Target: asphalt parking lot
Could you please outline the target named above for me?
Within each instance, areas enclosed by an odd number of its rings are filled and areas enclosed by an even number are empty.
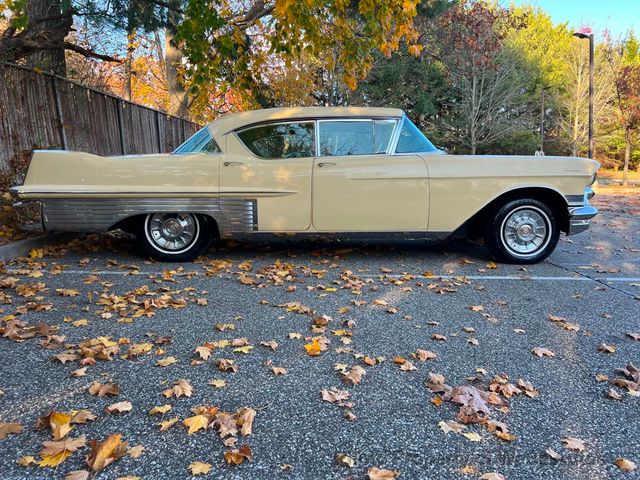
[[[214,250],[194,264],[157,264],[132,255],[130,239],[108,236],[74,242],[7,265],[0,278],[0,313],[4,338],[0,338],[0,421],[23,424],[23,431],[0,440],[0,479],[63,478],[68,472],[85,469],[90,439],[101,441],[118,432],[130,447],[143,446],[105,466],[96,478],[113,479],[129,476],[150,479],[190,478],[189,464],[198,460],[211,466],[204,479],[365,479],[371,467],[400,472],[400,478],[433,479],[477,478],[494,471],[509,479],[573,479],[640,478],[639,469],[628,472],[613,464],[619,457],[640,464],[640,398],[620,369],[631,363],[640,368],[640,204],[638,197],[605,195],[594,199],[601,212],[589,231],[574,237],[563,237],[555,253],[544,263],[525,267],[492,263],[481,246],[466,242],[426,243],[420,240],[350,241],[297,241],[281,237],[269,243],[231,243]],[[97,417],[94,421],[73,424],[67,439],[86,435],[87,443],[55,467],[38,466],[44,442],[53,440],[50,429],[34,430],[36,420],[52,411],[69,412],[88,409]],[[251,434],[224,434],[215,422],[189,435],[182,422],[199,406],[212,406],[229,413],[247,407],[256,411]],[[494,401],[473,403],[483,418],[461,422],[460,407],[446,392],[466,385],[494,395]],[[93,382],[119,385],[119,395],[97,397],[87,391]],[[223,454],[246,444],[253,457],[230,466]],[[107,337],[114,342],[117,351],[104,357],[86,341]],[[188,380],[193,394],[178,398],[162,395],[180,379]],[[130,411],[108,414],[104,408],[116,402],[130,402]],[[167,414],[149,415],[150,408],[171,404]],[[331,397],[331,387],[350,397],[341,401]],[[204,344],[210,350],[206,360],[194,350]],[[157,424],[175,418],[179,420],[162,432]],[[337,459],[341,454],[350,458],[351,467]],[[152,344],[133,353],[131,346]],[[28,325],[11,323],[14,316]],[[86,366],[80,377],[71,373]],[[333,401],[323,400],[323,389]]]

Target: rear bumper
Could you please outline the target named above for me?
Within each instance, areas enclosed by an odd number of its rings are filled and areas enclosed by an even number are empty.
[[[18,217],[18,221],[20,225],[20,230],[26,231],[37,232],[45,231],[42,212],[42,204],[38,201],[21,201],[14,202],[13,207]]]

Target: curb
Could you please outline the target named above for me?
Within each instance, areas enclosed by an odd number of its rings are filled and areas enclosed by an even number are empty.
[[[77,234],[65,233],[50,233],[17,241],[0,247],[0,260],[5,262],[14,259],[14,258],[28,255],[31,250],[35,248],[39,248],[54,242],[63,241],[67,241],[77,237]]]

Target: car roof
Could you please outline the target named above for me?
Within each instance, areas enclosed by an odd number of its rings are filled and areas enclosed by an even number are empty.
[[[293,107],[289,108],[275,108],[249,111],[224,115],[208,124],[209,129],[214,137],[218,138],[230,132],[249,125],[267,122],[317,118],[342,118],[401,117],[403,113],[402,109],[390,108],[366,107]]]

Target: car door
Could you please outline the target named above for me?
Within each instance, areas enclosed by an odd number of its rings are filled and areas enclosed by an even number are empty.
[[[318,156],[315,160],[313,170],[312,224],[317,231],[335,232],[348,231],[359,232],[426,231],[428,219],[428,175],[425,161],[418,154],[390,154],[389,150],[397,128],[398,119],[336,119],[338,120],[318,120]]]
[[[257,223],[259,231],[274,232],[295,232],[309,229],[311,222],[311,182],[315,148],[315,121],[288,122],[263,124],[227,134],[225,154],[220,166],[220,197],[232,198],[255,199],[257,206]]]

